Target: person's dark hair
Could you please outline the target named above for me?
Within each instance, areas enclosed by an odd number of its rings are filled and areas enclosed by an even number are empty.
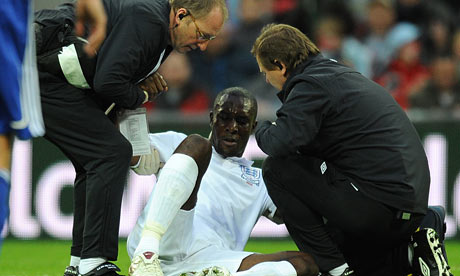
[[[261,32],[254,43],[251,52],[267,70],[273,70],[278,66],[275,61],[285,63],[288,74],[298,65],[305,61],[312,54],[314,55],[320,52],[316,45],[303,33],[296,28],[285,24],[268,24],[262,28]]]
[[[226,0],[169,0],[171,8],[175,11],[181,8],[185,8],[196,18],[203,18],[207,16],[211,11],[214,7],[219,6],[223,14],[224,22],[228,19],[228,9],[226,5]]]
[[[253,114],[255,119],[258,111],[258,108],[257,101],[253,94],[250,93],[247,89],[240,87],[230,87],[219,92],[215,99],[213,107],[214,108],[218,105],[221,100],[222,97],[226,95],[230,96],[231,95],[238,96],[249,100],[252,108],[251,109],[251,114]]]

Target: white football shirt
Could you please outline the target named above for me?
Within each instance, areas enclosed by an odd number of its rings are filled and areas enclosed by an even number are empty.
[[[253,162],[241,157],[224,158],[213,149],[211,161],[207,170],[201,181],[197,204],[195,208],[190,243],[181,245],[189,247],[179,250],[188,254],[192,254],[211,245],[222,249],[239,251],[243,250],[253,228],[260,216],[268,213],[270,218],[275,214],[276,207],[269,196],[262,177],[261,169],[252,167]],[[171,156],[178,145],[186,138],[185,134],[169,131],[164,133],[150,134],[150,142],[159,152],[162,162],[166,161]],[[136,226],[144,226],[148,205],[137,221]],[[166,231],[175,231],[175,229],[169,229]]]

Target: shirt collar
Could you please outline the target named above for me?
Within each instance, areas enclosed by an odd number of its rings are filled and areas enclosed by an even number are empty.
[[[224,157],[215,150],[214,145],[212,148],[213,152],[213,156],[222,162],[226,160],[228,160],[235,163],[249,167],[255,162],[247,159],[243,157]]]

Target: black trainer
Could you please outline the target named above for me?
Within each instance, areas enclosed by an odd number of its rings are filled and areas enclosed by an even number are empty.
[[[110,262],[106,262],[98,266],[92,270],[85,274],[78,274],[78,276],[120,276],[120,274],[116,273],[120,271],[120,270],[116,265]]]
[[[429,206],[427,212],[427,213],[421,223],[420,227],[421,229],[426,228],[431,228],[435,230],[439,237],[440,242],[445,260],[448,262],[447,254],[445,248],[444,244],[445,234],[447,229],[446,225],[445,220],[446,213],[444,207],[440,206]]]
[[[347,267],[345,270],[340,276],[354,276],[357,275],[353,272],[355,271],[350,268],[350,267]],[[332,276],[328,273],[327,273],[325,274],[323,275],[325,276]]]
[[[66,268],[63,276],[78,276],[78,267],[72,266],[67,266]]]
[[[442,243],[440,240],[438,235],[434,229],[430,228],[423,228],[425,229],[420,229],[413,234],[411,238],[411,243],[414,249],[413,264],[413,276],[452,276],[454,275],[450,272],[450,268],[444,255],[442,249]]]

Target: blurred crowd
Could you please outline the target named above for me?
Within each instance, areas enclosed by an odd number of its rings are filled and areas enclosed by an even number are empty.
[[[194,51],[184,55],[173,53],[161,67],[160,72],[169,83],[169,91],[160,96],[155,103],[149,106],[149,110],[178,110],[185,115],[207,113],[217,93],[224,88],[231,86],[242,86],[254,93],[258,99],[261,116],[274,113],[280,104],[273,89],[265,81],[250,50],[255,39],[264,25],[272,22],[290,24],[300,29],[316,43],[323,55],[350,66],[369,78],[386,87],[403,109],[414,114],[423,110],[428,110],[455,118],[460,118],[460,1],[454,0],[240,0],[229,0],[230,20],[217,38],[209,43],[208,50],[204,52]]]

